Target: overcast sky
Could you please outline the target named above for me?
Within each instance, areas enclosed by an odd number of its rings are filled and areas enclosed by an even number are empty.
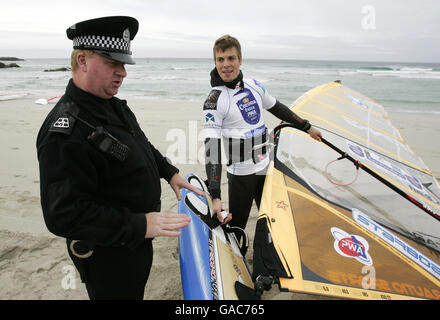
[[[212,46],[215,39],[227,33],[236,36],[242,44],[244,58],[382,61],[417,62],[440,62],[440,0],[364,0],[272,0],[268,1],[230,0],[215,1],[205,0],[178,1],[174,0],[112,0],[108,1],[88,0],[5,0],[0,7],[0,56],[13,56],[25,58],[65,58],[70,56],[72,42],[65,36],[65,30],[71,25],[82,20],[111,15],[129,15],[138,19],[140,24],[139,31],[132,44],[134,57],[166,57],[211,58]]]

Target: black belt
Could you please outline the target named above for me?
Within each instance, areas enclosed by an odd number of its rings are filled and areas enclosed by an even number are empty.
[[[67,244],[70,251],[74,256],[81,259],[85,259],[90,257],[93,253],[96,246],[96,244],[90,241],[84,240],[79,240],[65,239],[67,240]],[[159,201],[156,205],[156,210],[152,210],[160,213],[161,207],[161,201]]]

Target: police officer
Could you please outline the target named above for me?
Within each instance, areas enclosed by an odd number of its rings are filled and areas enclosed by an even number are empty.
[[[225,35],[216,40],[213,50],[215,67],[210,73],[212,89],[203,105],[203,109],[206,157],[205,158],[207,178],[213,200],[213,210],[223,223],[230,221],[230,225],[245,229],[253,201],[259,206],[269,159],[265,145],[268,139],[264,119],[263,110],[267,110],[281,120],[294,124],[295,127],[308,133],[313,139],[320,140],[322,136],[320,131],[311,126],[309,122],[295,114],[286,106],[277,100],[256,80],[243,78],[241,67],[242,62],[241,45],[237,39],[229,35]],[[222,167],[221,158],[221,142],[222,136],[228,163],[227,169],[229,204],[230,215],[222,216],[222,207],[220,187]]]
[[[142,299],[152,263],[153,253],[152,238],[160,236],[178,236],[181,229],[190,223],[188,216],[169,213],[160,213],[161,178],[167,180],[179,200],[181,187],[185,187],[199,194],[204,194],[191,186],[178,174],[179,170],[168,162],[146,137],[126,102],[115,97],[126,75],[125,64],[134,64],[129,47],[138,30],[138,21],[131,17],[115,16],[88,20],[76,24],[67,29],[67,37],[74,41],[71,61],[73,78],[69,81],[64,95],[50,112],[42,125],[37,138],[37,146],[40,174],[41,203],[46,226],[53,233],[67,239],[68,252],[86,285],[90,299]]]

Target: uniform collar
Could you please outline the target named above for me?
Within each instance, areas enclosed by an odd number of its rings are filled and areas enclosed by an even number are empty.
[[[79,108],[87,114],[91,115],[100,121],[104,124],[117,125],[123,125],[123,124],[114,111],[113,105],[117,108],[121,108],[123,103],[125,105],[125,100],[120,100],[114,97],[110,99],[103,99],[93,95],[79,88],[74,84],[73,79],[70,79],[66,89],[66,95],[70,97],[77,104]]]

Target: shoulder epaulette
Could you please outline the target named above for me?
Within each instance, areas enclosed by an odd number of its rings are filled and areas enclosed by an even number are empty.
[[[59,110],[57,114],[53,117],[54,121],[50,125],[49,131],[54,132],[63,133],[69,135],[71,134],[76,121],[75,117],[79,112],[79,108],[72,102],[64,102],[57,106]]]

